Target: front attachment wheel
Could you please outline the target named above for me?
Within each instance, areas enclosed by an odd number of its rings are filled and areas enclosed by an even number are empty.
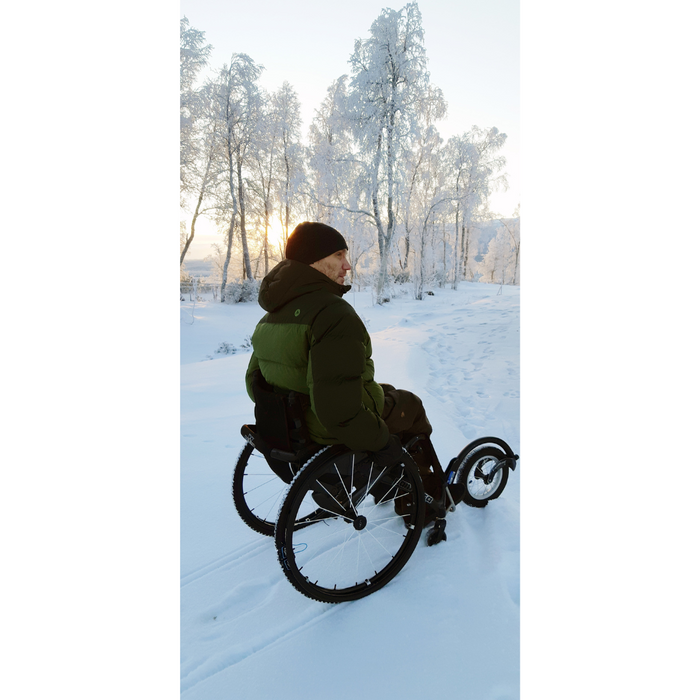
[[[463,502],[473,507],[485,507],[489,500],[493,500],[499,497],[505,488],[508,480],[509,470],[506,462],[507,456],[503,450],[490,444],[475,449],[464,455],[460,455],[457,459],[455,480],[466,485]]]
[[[286,576],[295,588],[312,599],[328,603],[338,603],[358,599],[376,591],[389,582],[405,566],[420,538],[424,517],[424,491],[417,468],[410,462],[389,468],[377,466],[367,454],[334,447],[329,453],[317,456],[295,477],[280,510],[275,532],[275,540],[279,560]]]

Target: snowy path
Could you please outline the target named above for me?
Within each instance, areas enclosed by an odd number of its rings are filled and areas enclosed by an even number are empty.
[[[366,599],[335,606],[314,602],[295,592],[281,573],[272,541],[251,531],[239,520],[230,498],[230,475],[243,442],[238,433],[241,424],[251,420],[252,406],[242,385],[249,354],[244,353],[207,361],[221,342],[242,343],[262,313],[254,304],[231,306],[208,304],[195,311],[195,322],[182,331],[181,676],[183,698],[295,698],[326,697],[343,698],[395,696],[408,699],[434,697],[436,687],[476,700],[518,698],[519,675],[519,465],[502,497],[481,511],[463,505],[448,518],[448,542],[428,549],[423,538],[408,564],[388,586]],[[366,294],[348,295],[366,321],[372,337],[378,379],[419,393],[435,428],[435,445],[444,463],[471,439],[486,434],[502,436],[518,451],[518,362],[519,290],[511,288],[498,296],[496,286],[466,285],[456,293],[442,290],[421,303],[404,298],[383,307],[372,307]]]

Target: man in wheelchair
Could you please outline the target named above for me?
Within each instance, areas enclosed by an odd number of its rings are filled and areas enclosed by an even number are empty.
[[[304,422],[311,440],[321,445],[343,444],[351,449],[372,452],[378,465],[392,466],[402,460],[404,445],[419,469],[426,493],[434,499],[441,499],[443,479],[432,466],[438,461],[429,438],[432,430],[420,398],[408,391],[375,382],[370,337],[362,321],[351,305],[342,298],[352,287],[345,284],[345,275],[351,268],[347,260],[347,245],[342,235],[332,227],[316,222],[303,222],[296,227],[286,245],[286,257],[263,279],[258,301],[266,313],[257,325],[252,337],[253,352],[246,376],[248,394],[255,402],[261,375],[266,386],[280,392],[295,392],[302,396]]]

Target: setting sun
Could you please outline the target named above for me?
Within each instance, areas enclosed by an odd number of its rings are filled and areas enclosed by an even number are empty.
[[[283,250],[284,244],[284,230],[281,221],[276,217],[272,217],[268,229],[268,241],[271,246],[278,247]],[[290,232],[294,230],[294,225],[290,225]]]

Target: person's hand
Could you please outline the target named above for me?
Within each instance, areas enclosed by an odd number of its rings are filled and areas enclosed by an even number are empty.
[[[404,454],[402,446],[398,436],[394,435],[390,435],[389,440],[385,446],[380,450],[374,452],[374,461],[380,466],[391,467],[403,460]]]

